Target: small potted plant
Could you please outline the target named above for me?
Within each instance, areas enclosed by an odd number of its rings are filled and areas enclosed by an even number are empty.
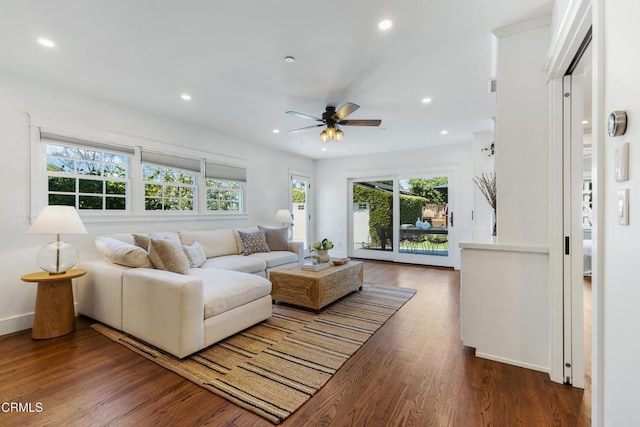
[[[334,246],[332,242],[325,238],[321,241],[315,242],[313,245],[313,251],[317,254],[314,256],[319,262],[324,263],[329,262],[331,259],[328,253],[328,250],[332,249]]]

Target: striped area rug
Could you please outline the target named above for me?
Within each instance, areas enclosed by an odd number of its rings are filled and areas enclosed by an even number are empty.
[[[100,324],[91,325],[95,330],[216,394],[277,424],[282,421],[302,405],[327,382],[338,369],[401,307],[415,294],[416,290],[365,284],[362,291],[357,291],[331,305],[319,314],[274,304],[272,317],[262,322],[186,358],[180,359],[145,344],[121,332]]]

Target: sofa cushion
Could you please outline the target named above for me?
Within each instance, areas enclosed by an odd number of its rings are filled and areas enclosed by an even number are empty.
[[[266,269],[266,262],[258,258],[252,256],[234,255],[228,255],[207,259],[201,267],[204,269],[209,268],[220,268],[220,269],[237,271],[252,274],[262,272]]]
[[[271,268],[282,265],[292,263],[298,263],[298,254],[288,251],[272,251],[268,253],[255,253],[249,256],[249,258],[257,258],[263,260],[266,264],[266,268]]]
[[[179,232],[180,241],[181,241],[183,245],[189,245],[197,240],[204,248],[207,258],[212,258],[227,255],[236,255],[240,254],[235,238],[233,230],[229,229],[221,229],[217,230],[193,231],[183,231]]]
[[[134,245],[112,238],[104,236],[100,236],[95,239],[96,247],[105,259],[113,263],[129,267],[152,268],[153,264],[149,258],[147,251]]]
[[[191,268],[196,268],[202,266],[206,260],[206,254],[204,249],[198,241],[195,241],[189,245],[182,246],[182,248]]]
[[[289,229],[288,227],[276,228],[276,229],[259,226],[259,230],[265,234],[266,241],[271,251],[289,251],[290,249],[288,241],[288,233]]]
[[[271,252],[266,240],[265,234],[261,231],[250,233],[245,233],[241,231],[237,231],[240,237],[244,248],[243,255],[250,255],[254,253],[267,252]]]
[[[151,238],[149,241],[149,257],[155,268],[181,274],[189,274],[189,261],[184,253],[180,244],[168,239],[161,239]]]
[[[248,303],[263,297],[269,295],[271,291],[271,283],[266,279],[253,275],[226,270],[214,269],[210,268],[204,269],[191,269],[189,275],[201,279],[203,283],[204,301],[204,318],[206,319],[220,314]]]

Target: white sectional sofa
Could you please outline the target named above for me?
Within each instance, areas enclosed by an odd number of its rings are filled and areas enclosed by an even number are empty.
[[[239,230],[227,229],[153,233],[144,235],[118,234],[96,238],[96,244],[105,259],[85,262],[80,265],[88,273],[77,281],[78,312],[131,335],[180,358],[184,357],[270,317],[271,313],[271,283],[267,280],[269,268],[302,262],[303,250],[301,242],[287,242],[282,236],[284,229],[264,229],[252,228]],[[165,246],[178,258],[179,268],[158,258]],[[260,238],[261,232],[268,244],[269,248],[253,248],[251,241],[243,241],[247,236]],[[181,256],[176,248],[183,249],[188,262],[185,269]],[[196,255],[193,260],[188,252],[195,249]],[[204,261],[198,268],[192,264]],[[141,249],[148,242],[149,246]]]

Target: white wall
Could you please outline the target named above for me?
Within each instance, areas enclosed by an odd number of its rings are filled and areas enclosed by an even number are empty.
[[[498,238],[500,243],[548,246],[549,186],[549,169],[548,148],[549,132],[548,121],[549,107],[546,74],[543,65],[550,41],[550,25],[544,25],[527,31],[507,32],[497,30],[498,46],[496,144],[495,165],[497,176],[497,212]]]
[[[605,49],[604,56],[605,92],[604,111],[625,110],[630,121],[626,135],[613,138],[605,137],[604,268],[604,338],[604,426],[620,426],[634,424],[640,417],[640,406],[638,402],[638,385],[640,381],[640,366],[637,359],[640,354],[640,282],[638,278],[638,262],[640,251],[640,156],[640,52],[637,45],[640,38],[640,3],[636,0],[620,0],[613,2],[604,1],[604,31]],[[622,142],[630,142],[630,179],[626,182],[619,183],[614,180],[614,151]],[[616,221],[617,191],[628,187],[630,195],[629,226],[618,225]]]
[[[459,239],[471,232],[471,212],[473,208],[473,164],[471,142],[447,146],[430,147],[422,149],[316,161],[316,202],[317,222],[314,239],[327,237],[335,243],[335,249],[331,252],[337,256],[347,256],[347,218],[352,212],[352,203],[348,198],[347,178],[351,176],[356,176],[392,174],[455,171],[453,182],[449,186],[450,207],[454,212],[455,236]],[[450,242],[450,250],[456,252],[456,268],[459,268],[459,251],[457,242]]]
[[[0,192],[4,206],[0,211],[2,238],[0,242],[0,256],[2,272],[0,279],[0,335],[31,327],[36,285],[21,282],[20,275],[39,270],[35,262],[36,252],[52,237],[28,234],[30,205],[30,147],[28,114],[64,123],[152,140],[243,159],[248,162],[247,179],[247,203],[249,218],[245,220],[158,222],[107,224],[86,224],[89,235],[63,236],[79,248],[81,260],[97,257],[93,242],[95,235],[114,232],[216,228],[262,224],[275,226],[274,217],[278,208],[289,205],[288,194],[290,184],[288,169],[313,172],[313,161],[302,157],[273,150],[217,132],[208,128],[153,115],[67,91],[13,75],[0,73],[0,146],[3,152],[3,166],[0,170]]]

